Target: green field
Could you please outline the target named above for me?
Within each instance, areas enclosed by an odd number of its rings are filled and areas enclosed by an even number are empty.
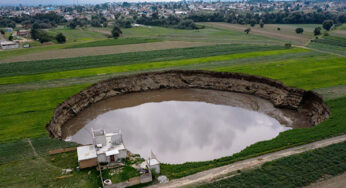
[[[244,187],[261,187],[265,188],[280,187],[301,187],[306,186],[328,175],[333,176],[341,174],[346,170],[346,142],[333,145],[323,148],[300,154],[287,157],[270,162],[265,163],[262,167],[256,169],[243,172],[239,175],[233,176],[235,177],[226,178],[216,182],[200,186],[198,186],[204,188],[215,187],[221,188],[224,187],[230,188],[231,187],[237,188]]]
[[[56,106],[74,94],[100,80],[116,76],[152,71],[175,69],[193,69],[235,72],[264,76],[279,80],[290,86],[306,89],[313,89],[328,97],[327,103],[332,113],[329,119],[312,128],[294,129],[283,132],[277,137],[271,140],[255,143],[237,154],[205,162],[193,162],[175,165],[169,164],[162,164],[161,171],[171,179],[182,177],[198,172],[248,158],[346,133],[346,89],[346,58],[340,55],[345,51],[343,46],[322,42],[312,42],[308,45],[324,45],[324,48],[312,47],[314,50],[296,47],[286,49],[279,40],[251,34],[247,35],[242,32],[208,27],[201,30],[179,30],[156,27],[136,27],[123,30],[124,38],[119,40],[106,39],[103,33],[89,30],[81,36],[69,29],[56,29],[49,32],[65,32],[70,42],[60,45],[56,44],[46,47],[40,46],[34,48],[0,52],[0,59],[23,54],[37,52],[44,50],[70,48],[79,48],[110,45],[119,45],[127,43],[153,42],[159,40],[179,40],[213,42],[218,43],[224,42],[229,44],[210,44],[210,46],[128,53],[86,57],[58,59],[0,64],[0,187],[95,187],[100,185],[97,172],[93,169],[78,172],[74,170],[71,177],[61,178],[61,168],[74,168],[78,165],[75,152],[51,156],[47,155],[48,150],[76,145],[48,138],[45,126],[49,121]],[[131,177],[134,171],[129,170],[123,177]],[[306,25],[307,29],[313,29],[316,25]],[[337,94],[329,95],[329,90],[337,91]],[[328,50],[324,50],[326,45],[333,46]],[[101,28],[108,32],[110,28]],[[278,27],[274,24],[272,28]],[[29,145],[31,141],[33,148]]]
[[[118,39],[110,39],[102,40],[91,42],[77,44],[70,46],[69,46],[65,49],[76,48],[82,48],[90,47],[109,46],[117,45],[134,44],[147,43],[154,42],[158,42],[161,40],[155,39],[136,38],[122,38]]]
[[[61,33],[66,36],[67,42],[67,43],[76,42],[81,42],[97,40],[106,39],[106,35],[101,33],[92,31],[85,29],[80,28],[76,29],[64,28],[56,28],[54,29],[49,29],[48,32],[51,36],[55,36],[59,33]]]

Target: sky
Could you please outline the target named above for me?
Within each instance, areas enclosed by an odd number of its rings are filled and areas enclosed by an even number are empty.
[[[22,4],[23,5],[40,5],[38,4],[45,5],[57,5],[76,4],[97,4],[109,2],[124,2],[122,1],[131,2],[136,2],[143,1],[141,2],[148,1],[146,2],[153,1],[178,1],[176,0],[0,0],[0,6],[6,5],[10,5],[15,6]]]

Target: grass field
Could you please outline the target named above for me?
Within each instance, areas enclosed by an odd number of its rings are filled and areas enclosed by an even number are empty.
[[[301,187],[306,186],[326,176],[333,176],[341,174],[346,170],[346,142],[333,145],[323,148],[300,154],[287,157],[266,163],[262,166],[260,168],[243,172],[239,175],[221,180],[216,182],[204,185],[199,187],[205,188],[212,187],[218,187],[220,188],[225,187],[229,188],[230,187],[238,188],[243,187],[266,187],[270,188],[275,187]]]
[[[86,29],[79,28],[75,29],[65,28],[56,28],[52,29],[49,29],[48,32],[51,36],[55,36],[59,33],[61,33],[66,36],[67,42],[67,43],[78,42],[83,42],[97,40],[105,39],[107,38],[106,35],[98,32],[94,32]]]
[[[137,38],[122,38],[118,39],[110,39],[102,40],[91,42],[77,44],[70,46],[66,47],[66,49],[75,48],[83,48],[89,47],[108,46],[118,45],[133,44],[147,43],[154,42],[158,42],[161,40],[155,39]]]

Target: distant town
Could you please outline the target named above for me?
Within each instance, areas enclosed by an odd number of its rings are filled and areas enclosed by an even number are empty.
[[[93,5],[84,5],[48,6],[27,6],[5,7],[7,6],[0,7],[0,16],[9,18],[27,16],[34,16],[38,14],[45,14],[53,12],[64,17],[67,22],[77,18],[84,18],[91,20],[93,15],[102,15],[108,20],[112,20],[116,19],[118,13],[125,16],[130,16],[141,15],[150,16],[157,13],[160,16],[166,17],[170,15],[190,15],[199,12],[230,11],[256,13],[261,14],[270,12],[287,11],[321,12],[324,11],[335,12],[346,11],[346,1],[261,1],[257,1],[220,2],[222,1],[214,2],[205,2],[201,1],[195,2],[190,1],[170,2],[164,2],[156,3],[152,2],[138,3],[129,3],[125,2],[121,3],[109,3]]]

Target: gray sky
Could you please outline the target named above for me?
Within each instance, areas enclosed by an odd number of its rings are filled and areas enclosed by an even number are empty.
[[[44,5],[48,5],[52,4],[55,5],[74,4],[98,4],[108,2],[124,2],[122,1],[130,2],[134,2],[143,1],[141,2],[148,1],[146,2],[153,1],[178,1],[176,0],[0,0],[0,6],[3,5],[20,5],[18,4],[27,5],[37,5],[41,4]]]

